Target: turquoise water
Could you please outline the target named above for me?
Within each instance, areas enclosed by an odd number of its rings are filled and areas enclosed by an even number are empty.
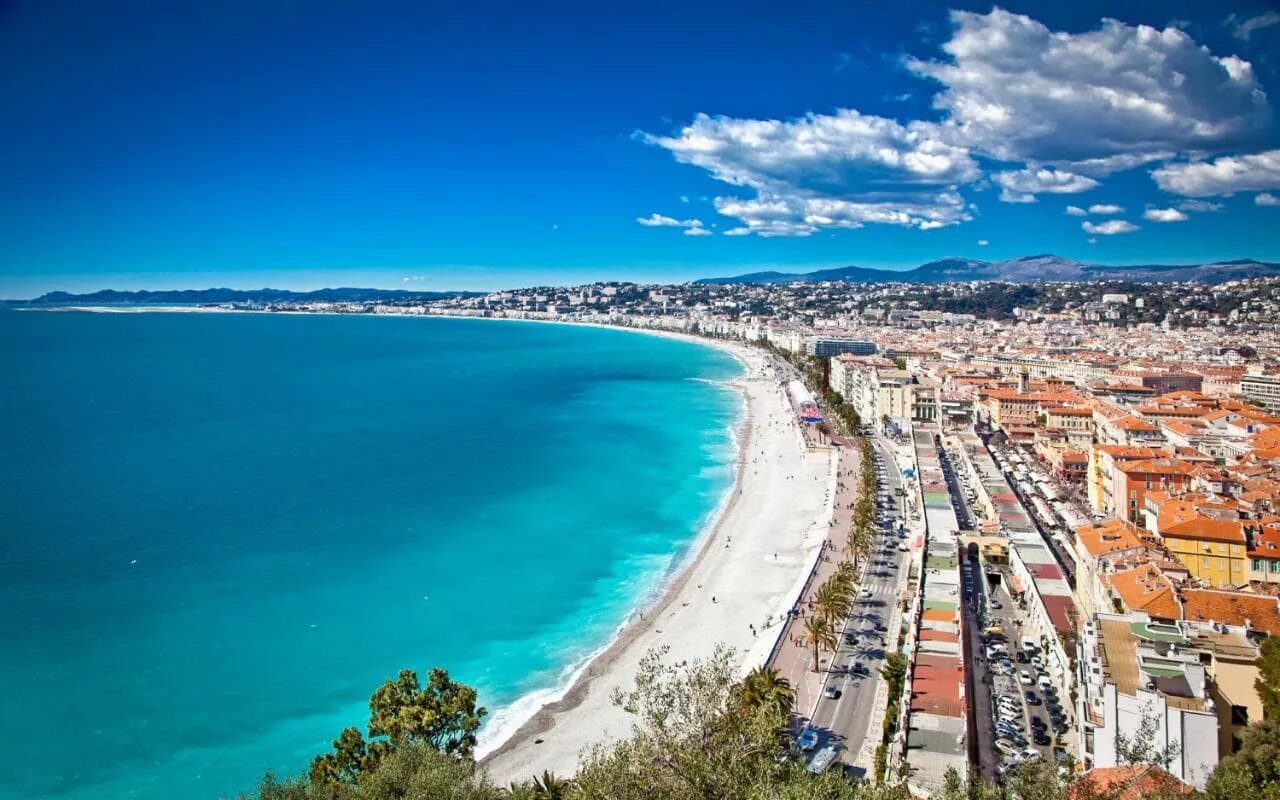
[[[618,331],[486,321],[340,316],[0,312],[0,682],[1,798],[214,798],[250,788],[265,769],[297,772],[346,725],[365,722],[369,693],[399,669],[446,666],[456,678],[476,685],[491,711],[564,681],[567,670],[609,639],[634,604],[652,593],[683,556],[731,482],[736,394],[710,382],[738,374],[737,362],[705,347]]]

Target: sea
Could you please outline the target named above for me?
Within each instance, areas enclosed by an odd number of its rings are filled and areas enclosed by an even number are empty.
[[[489,714],[480,741],[491,746],[562,691],[587,658],[608,643],[638,606],[651,600],[690,554],[732,485],[741,397],[723,383],[742,371],[733,357],[703,345],[616,330],[520,322],[361,315],[1,311],[0,316],[0,688],[0,799],[191,800],[249,792],[266,771],[296,775],[348,725],[365,726],[370,693],[402,669],[446,668],[453,678],[475,686]]]

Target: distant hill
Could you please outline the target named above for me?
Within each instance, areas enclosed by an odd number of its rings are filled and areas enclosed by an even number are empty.
[[[869,283],[891,281],[929,284],[980,280],[1014,282],[1117,280],[1144,282],[1190,281],[1211,284],[1247,278],[1280,276],[1280,264],[1247,259],[1192,265],[1136,265],[1120,266],[1088,263],[1049,254],[1042,254],[994,262],[954,257],[932,261],[908,270],[886,270],[851,266],[804,273],[761,272],[729,277],[700,279],[697,283],[720,284],[762,284],[804,282],[844,281],[854,283]]]
[[[434,300],[443,298],[477,296],[484,293],[470,292],[451,292],[417,291],[358,288],[329,288],[306,292],[299,292],[266,288],[258,290],[237,290],[226,288],[212,288],[198,290],[126,291],[104,290],[83,294],[54,291],[30,300],[5,301],[12,305],[36,306],[101,305],[203,305],[236,303],[259,304],[265,303],[348,302]]]

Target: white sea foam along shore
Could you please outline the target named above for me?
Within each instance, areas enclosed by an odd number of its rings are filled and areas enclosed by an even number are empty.
[[[780,630],[781,617],[793,601],[798,579],[810,568],[825,533],[831,461],[828,454],[808,452],[802,443],[793,414],[759,350],[736,345],[723,345],[745,362],[747,373],[737,383],[746,394],[747,418],[740,446],[738,479],[715,527],[705,536],[698,554],[672,582],[665,593],[603,653],[583,668],[574,685],[563,698],[543,708],[508,741],[486,757],[483,763],[491,778],[500,783],[526,779],[547,769],[562,776],[574,774],[583,752],[593,744],[628,735],[633,719],[612,703],[613,690],[630,688],[642,658],[650,651],[665,646],[669,663],[708,657],[719,642],[737,650],[744,671],[763,662]]]

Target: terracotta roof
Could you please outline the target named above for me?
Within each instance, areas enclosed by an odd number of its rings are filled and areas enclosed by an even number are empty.
[[[1112,573],[1106,576],[1112,587],[1128,609],[1145,611],[1153,617],[1168,620],[1178,619],[1182,616],[1172,583],[1157,569],[1149,564],[1145,564],[1136,568]]]
[[[1074,529],[1081,546],[1092,556],[1097,557],[1116,551],[1139,548],[1143,544],[1135,526],[1128,522],[1117,518],[1112,518],[1104,521],[1085,525]]]
[[[1182,594],[1185,619],[1190,620],[1218,622],[1235,626],[1243,626],[1247,621],[1251,629],[1265,632],[1272,635],[1280,635],[1280,599],[1272,596],[1212,589],[1186,589]]]
[[[1179,780],[1166,771],[1157,766],[1142,764],[1133,764],[1114,767],[1098,767],[1086,773],[1079,782],[1069,787],[1066,796],[1067,800],[1085,800],[1089,798],[1106,797],[1112,800],[1140,800],[1159,793],[1173,793],[1188,795],[1195,793],[1193,787]]]
[[[1190,539],[1243,544],[1247,541],[1242,522],[1238,520],[1221,520],[1198,516],[1192,519],[1175,524],[1167,528],[1161,528],[1161,536],[1166,537],[1190,538]]]
[[[1184,461],[1174,458],[1149,459],[1124,461],[1115,464],[1117,468],[1126,473],[1180,475],[1190,475],[1194,470],[1194,466]]]

